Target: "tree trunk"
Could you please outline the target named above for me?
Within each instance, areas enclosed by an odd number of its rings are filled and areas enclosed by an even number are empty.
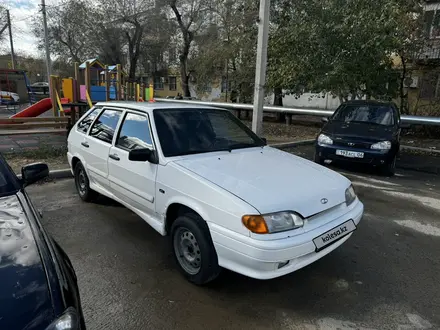
[[[183,95],[186,97],[190,97],[189,80],[189,75],[187,65],[188,56],[189,56],[190,47],[194,37],[194,33],[188,29],[191,27],[192,20],[190,23],[186,24],[183,22],[182,17],[176,5],[176,0],[170,2],[170,6],[174,13],[183,37],[183,45],[181,54],[179,56],[180,66],[180,70],[182,89]]]
[[[183,96],[187,97],[191,97],[189,86],[189,75],[187,71],[187,62],[189,51],[189,46],[185,45],[181,55],[179,56],[180,64],[181,85],[182,87]]]
[[[280,88],[274,88],[274,101],[273,105],[276,106],[283,106],[283,100],[282,89]],[[283,113],[277,113],[276,115],[277,121],[285,122],[285,114]]]
[[[405,114],[406,112],[406,107],[405,105],[406,101],[405,88],[404,84],[407,72],[406,64],[406,60],[403,56],[399,56],[401,57],[402,67],[402,73],[400,78],[399,87],[400,105],[399,109],[401,114]]]

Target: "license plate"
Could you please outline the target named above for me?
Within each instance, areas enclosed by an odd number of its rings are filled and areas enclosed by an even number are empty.
[[[364,158],[364,154],[363,152],[359,152],[343,150],[336,150],[336,155],[342,156],[350,158]]]
[[[356,229],[356,226],[353,220],[350,220],[330,230],[314,239],[313,240],[317,250],[319,250],[328,245],[343,237],[352,232]]]

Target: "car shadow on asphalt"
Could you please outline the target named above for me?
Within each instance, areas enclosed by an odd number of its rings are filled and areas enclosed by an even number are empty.
[[[94,204],[105,206],[124,207],[126,207],[125,206],[114,200],[107,197],[103,195],[98,195],[93,201]]]

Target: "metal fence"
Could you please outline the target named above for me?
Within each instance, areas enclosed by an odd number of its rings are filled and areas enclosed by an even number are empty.
[[[331,116],[334,112],[334,110],[311,109],[307,108],[297,108],[273,106],[264,106],[263,108],[264,112],[275,113],[281,113],[293,115],[305,115],[325,117]],[[253,111],[253,105],[251,104],[228,103],[224,102],[217,102],[197,101],[156,98],[155,100],[161,102],[180,103],[224,108],[232,110],[245,111]],[[440,117],[411,116],[405,115],[401,116],[401,118],[403,123],[422,125],[440,125]]]

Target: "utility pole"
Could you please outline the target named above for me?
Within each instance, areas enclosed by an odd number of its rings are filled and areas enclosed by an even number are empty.
[[[45,40],[45,44],[46,60],[47,74],[47,78],[48,82],[50,82],[51,70],[51,63],[49,47],[48,32],[47,24],[46,9],[45,0],[41,0],[42,11],[43,17],[44,32]]]
[[[16,67],[15,57],[13,41],[12,32],[12,30],[10,18],[10,14],[9,10],[6,10],[7,14],[7,23],[9,32],[10,44],[11,53],[12,69],[15,69]]]
[[[259,30],[258,31],[258,38],[257,49],[256,64],[255,81],[253,110],[252,129],[257,135],[261,135],[262,133],[263,110],[264,100],[264,89],[266,77],[267,55],[268,36],[269,26],[269,22],[270,0],[260,0],[259,16],[258,21]]]

